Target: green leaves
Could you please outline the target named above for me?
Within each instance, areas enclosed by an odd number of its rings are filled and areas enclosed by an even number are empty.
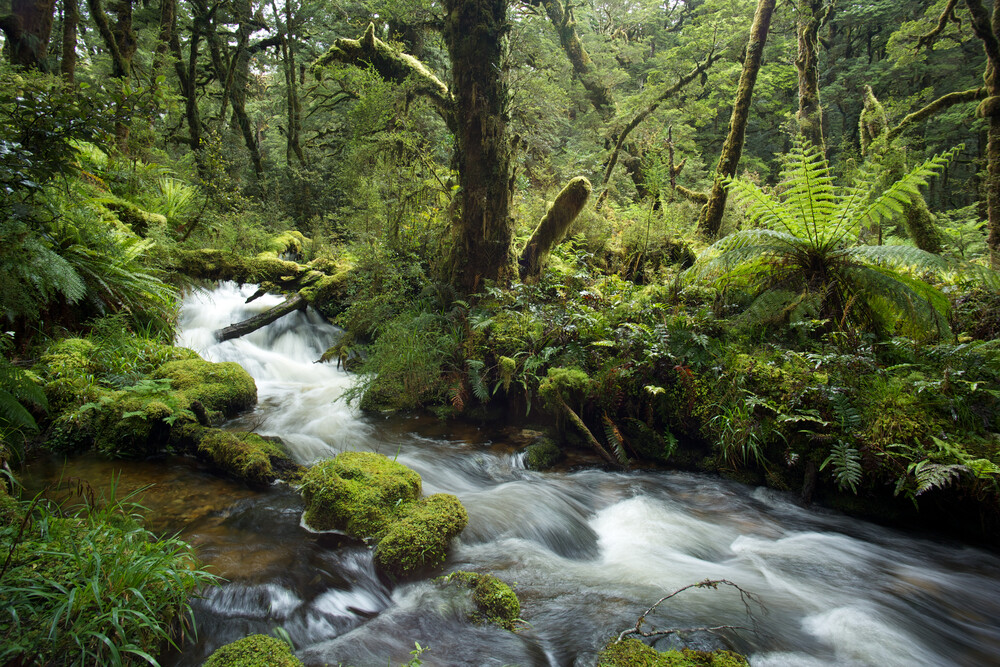
[[[790,314],[789,305],[810,293],[819,299],[819,315],[842,326],[850,325],[885,334],[902,323],[912,335],[939,335],[947,331],[948,301],[941,292],[926,282],[924,277],[964,272],[973,277],[978,273],[933,254],[906,246],[876,246],[858,245],[865,231],[899,214],[929,179],[941,171],[961,147],[925,161],[885,189],[869,166],[851,187],[836,188],[823,153],[806,143],[797,142],[786,158],[777,194],[744,180],[728,180],[727,187],[736,202],[745,207],[749,226],[715,243],[688,272],[689,277],[712,280],[718,287],[735,287],[749,292],[758,299],[747,311],[755,321],[762,321],[759,314]]]
[[[862,475],[862,470],[859,451],[842,440],[838,440],[837,444],[832,448],[830,454],[820,466],[820,470],[824,470],[828,465],[832,465],[834,474],[838,487],[842,490],[850,489],[852,493],[857,493],[857,488],[861,481]]]

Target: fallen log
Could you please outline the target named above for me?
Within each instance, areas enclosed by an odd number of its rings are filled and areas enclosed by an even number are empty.
[[[215,338],[221,342],[246,335],[271,323],[292,312],[305,309],[308,304],[307,300],[298,293],[290,294],[279,304],[245,320],[215,331]]]

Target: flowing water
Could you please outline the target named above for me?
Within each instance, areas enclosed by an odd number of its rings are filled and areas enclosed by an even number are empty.
[[[277,303],[277,296],[244,303],[251,290],[225,286],[189,296],[182,311],[180,342],[214,361],[238,361],[257,379],[260,406],[235,426],[280,436],[303,464],[347,450],[377,450],[420,472],[425,493],[446,492],[457,495],[469,511],[469,525],[455,542],[445,569],[491,572],[517,587],[525,627],[516,634],[463,621],[470,602],[464,594],[423,581],[390,586],[376,575],[368,547],[336,533],[311,533],[301,525],[302,501],[283,484],[258,493],[210,476],[197,465],[181,460],[126,465],[121,484],[158,483],[146,498],[156,529],[179,531],[228,582],[195,603],[200,640],[164,661],[168,665],[198,665],[215,647],[251,633],[285,629],[306,665],[396,665],[408,661],[415,642],[430,649],[419,656],[425,665],[594,665],[597,650],[609,637],[633,625],[647,607],[669,592],[706,578],[730,580],[759,597],[764,609],[751,603],[752,621],[735,589],[689,590],[663,604],[648,620],[660,628],[757,624],[756,632],[728,633],[728,645],[751,656],[753,666],[878,665],[1000,665],[1000,558],[964,545],[905,534],[829,512],[800,507],[789,496],[696,474],[672,472],[606,472],[594,469],[541,473],[526,470],[503,437],[476,429],[412,419],[362,417],[341,398],[353,379],[330,365],[314,363],[337,333],[316,314],[296,313],[241,339],[217,344],[211,332]],[[686,645],[698,648],[726,647],[726,641],[704,631],[685,636]],[[108,475],[108,463],[77,461],[74,474]]]

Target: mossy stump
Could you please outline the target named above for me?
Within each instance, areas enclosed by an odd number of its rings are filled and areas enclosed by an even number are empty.
[[[304,664],[293,654],[290,646],[281,640],[266,635],[254,634],[243,638],[221,647],[212,653],[210,657],[203,663],[203,667],[300,667]]]
[[[469,618],[476,624],[489,623],[514,632],[516,623],[520,617],[520,605],[519,600],[511,587],[493,575],[462,571],[456,571],[439,579],[440,584],[459,584],[471,591],[476,610]]]
[[[305,523],[315,530],[341,530],[353,537],[376,540],[375,563],[384,573],[398,577],[405,577],[425,568],[439,565],[445,559],[449,541],[463,530],[468,521],[467,513],[457,498],[448,494],[437,494],[421,499],[421,480],[417,473],[382,455],[364,452],[345,452],[332,459],[317,463],[303,475],[301,491],[306,502]]]
[[[740,654],[728,650],[700,651],[685,649],[660,652],[635,638],[628,638],[621,641],[609,643],[598,655],[598,667],[748,667],[748,661]]]

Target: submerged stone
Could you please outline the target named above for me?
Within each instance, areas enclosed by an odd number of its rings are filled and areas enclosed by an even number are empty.
[[[462,571],[457,571],[438,579],[443,584],[460,584],[471,591],[476,610],[469,619],[476,623],[490,623],[513,632],[520,615],[520,602],[511,587],[493,575]]]

